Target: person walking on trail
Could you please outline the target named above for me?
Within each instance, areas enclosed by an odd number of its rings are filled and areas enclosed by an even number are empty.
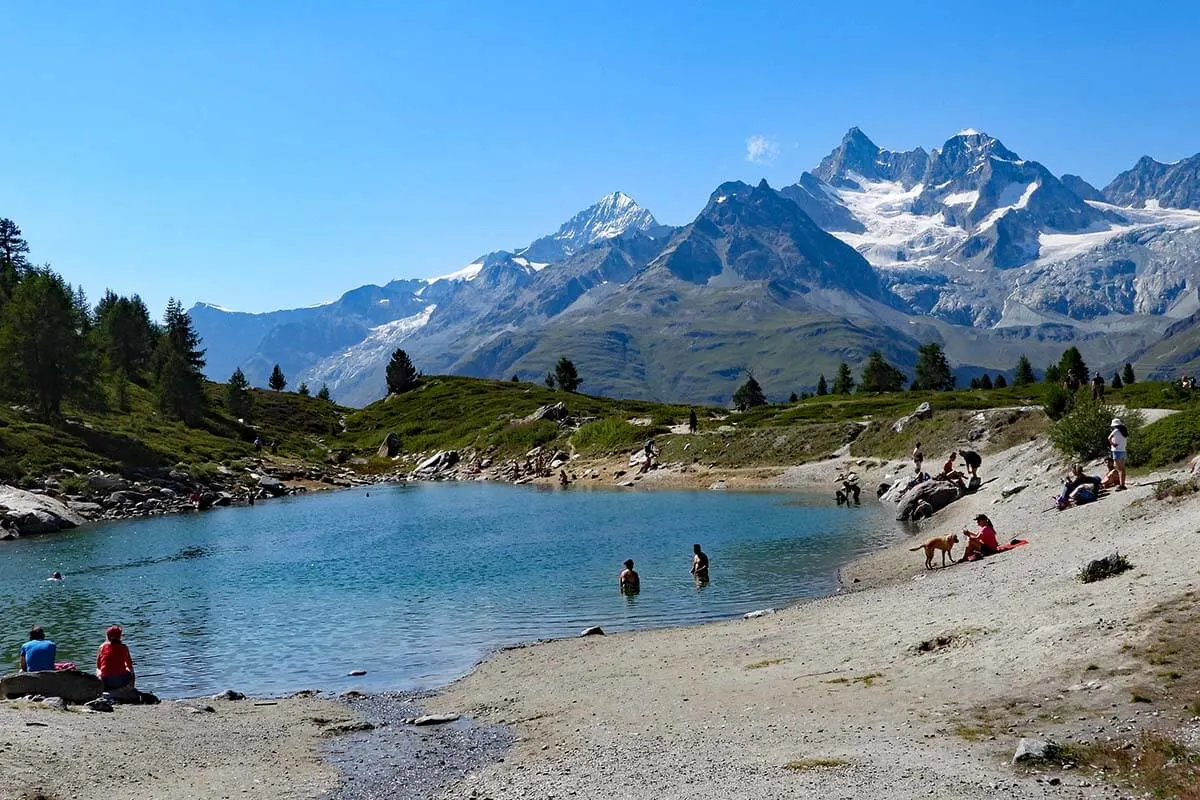
[[[916,467],[916,471],[919,475],[922,471],[922,466],[924,458],[924,454],[921,448],[921,443],[917,441],[912,454],[912,458]]]
[[[1105,390],[1105,381],[1101,374],[1097,372],[1092,380],[1092,396],[1093,400],[1101,400],[1104,398]]]
[[[688,425],[690,434],[695,434],[698,429],[698,419],[694,408],[689,409],[689,418]]]
[[[653,466],[657,457],[659,452],[656,446],[653,438],[648,438],[644,445],[644,460],[641,471],[643,473],[648,472]]]
[[[1119,484],[1115,487],[1116,492],[1126,490],[1126,458],[1128,435],[1128,431],[1119,417],[1111,420],[1111,429],[1108,439],[1112,458],[1119,475]]]

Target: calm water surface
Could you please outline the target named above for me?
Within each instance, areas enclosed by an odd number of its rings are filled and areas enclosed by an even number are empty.
[[[308,688],[412,689],[437,686],[459,676],[494,648],[539,638],[569,636],[592,624],[614,631],[724,618],[836,590],[836,569],[855,556],[883,545],[895,536],[895,529],[873,504],[848,510],[826,500],[768,493],[557,491],[473,483],[374,487],[263,503],[255,507],[116,523],[44,538],[0,543],[0,670],[15,668],[17,649],[31,624],[43,624],[63,659],[90,668],[107,624],[122,623],[137,666],[140,688],[170,697],[210,693],[229,687],[264,695]],[[642,594],[627,600],[615,588],[621,561],[631,556],[642,578]],[[711,583],[699,589],[689,575],[692,542],[701,542],[711,559]],[[67,576],[62,584],[45,580],[56,568]],[[346,676],[355,668],[369,671],[362,679]]]

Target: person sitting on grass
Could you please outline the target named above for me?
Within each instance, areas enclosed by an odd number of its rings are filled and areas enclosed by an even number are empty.
[[[97,657],[97,675],[101,680],[106,690],[133,687],[136,680],[130,650],[122,641],[123,630],[115,625],[108,628],[106,632],[106,640],[100,647]]]
[[[997,553],[999,547],[995,530],[991,520],[984,514],[980,514],[975,517],[975,521],[979,528],[978,532],[973,533],[964,528],[962,532],[966,539],[966,547],[962,560],[966,561]]]
[[[1091,502],[1097,499],[1102,482],[1100,477],[1085,475],[1081,465],[1075,464],[1066,478],[1062,491],[1056,499],[1058,509],[1063,510],[1073,503],[1079,505]]]
[[[19,651],[18,667],[21,672],[53,671],[55,669],[56,647],[54,642],[45,638],[44,629],[40,626],[33,626],[29,632],[29,641],[22,645]]]

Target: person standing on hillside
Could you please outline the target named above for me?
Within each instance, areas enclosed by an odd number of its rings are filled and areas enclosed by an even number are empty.
[[[628,558],[624,563],[624,569],[619,576],[619,587],[621,592],[627,595],[639,594],[640,590],[640,578],[638,574],[634,569],[634,561]]]
[[[44,629],[40,626],[33,626],[29,632],[29,641],[22,645],[19,652],[18,666],[20,671],[25,672],[51,671],[55,669],[56,647],[54,642],[45,638]]]
[[[691,573],[698,582],[705,583],[709,582],[709,561],[708,557],[702,550],[700,544],[693,544],[693,558],[692,562]]]
[[[976,479],[981,462],[981,457],[977,452],[970,450],[959,450],[959,454],[963,459],[966,467],[971,477]]]
[[[689,409],[689,418],[688,425],[690,434],[695,434],[698,429],[698,419],[694,408]]]
[[[1098,371],[1092,380],[1092,396],[1093,400],[1103,400],[1105,392],[1105,382],[1103,377]]]
[[[924,458],[924,454],[921,448],[921,444],[918,440],[911,455],[916,468],[918,475],[922,472],[922,466]]]
[[[1126,490],[1126,452],[1128,437],[1128,431],[1120,418],[1114,418],[1111,423],[1111,429],[1108,439],[1113,460],[1119,475],[1119,484],[1115,487],[1116,491]]]

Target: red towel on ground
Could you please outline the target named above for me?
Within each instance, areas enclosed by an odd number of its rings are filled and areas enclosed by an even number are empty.
[[[1011,542],[999,545],[996,551],[997,554],[1028,544],[1028,540],[1018,539],[1011,540]],[[969,558],[963,560],[972,562],[975,561],[982,560],[983,556],[978,554],[974,554]]]

